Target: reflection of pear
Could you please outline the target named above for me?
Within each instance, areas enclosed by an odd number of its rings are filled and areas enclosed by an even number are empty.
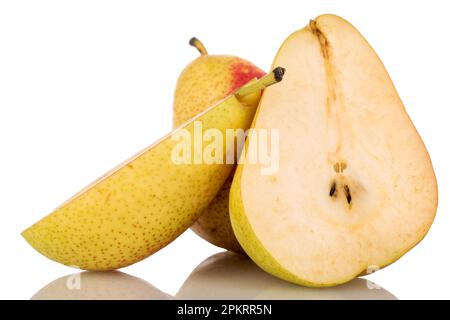
[[[121,272],[111,271],[113,272],[86,272],[76,273],[68,276],[62,277],[48,284],[34,295],[31,299],[34,300],[167,300],[171,298],[169,295],[164,293],[147,282],[141,279],[126,274]]]
[[[385,300],[396,299],[392,294],[367,280],[359,278],[340,286],[320,289],[303,287],[277,279],[262,270],[246,257],[228,252],[223,252],[215,255],[207,259],[196,268],[183,285],[177,294],[176,299],[293,299],[299,299],[303,300],[314,299],[336,300],[345,299],[381,299]]]

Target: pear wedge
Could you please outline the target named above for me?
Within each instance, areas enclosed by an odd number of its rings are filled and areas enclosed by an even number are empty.
[[[262,98],[253,126],[256,133],[260,129],[279,129],[279,169],[274,175],[262,175],[261,165],[240,164],[234,177],[230,197],[231,222],[238,240],[249,256],[264,270],[285,280],[312,287],[332,286],[347,282],[361,274],[381,268],[395,261],[422,240],[432,224],[437,207],[437,184],[429,155],[405,109],[383,64],[364,37],[347,21],[334,15],[322,15],[313,21],[305,28],[292,34],[282,45],[274,61],[275,65],[282,64],[288,71],[281,85],[267,89]],[[250,136],[247,151],[255,140]]]
[[[63,264],[87,270],[111,270],[127,266],[141,260],[164,247],[192,225],[215,196],[233,169],[235,164],[226,164],[226,154],[235,151],[233,145],[223,143],[223,163],[196,162],[195,133],[196,128],[202,128],[201,135],[209,129],[217,130],[222,137],[226,137],[226,129],[242,129],[250,126],[261,94],[261,90],[281,80],[283,75],[282,68],[276,68],[273,72],[262,78],[242,87],[221,101],[110,172],[73,197],[49,215],[23,232],[24,238],[38,251],[47,257]],[[180,139],[175,137],[182,130],[191,138],[193,161],[180,163],[173,158],[174,150],[180,146]],[[200,150],[200,156],[208,152],[210,144],[204,143]]]

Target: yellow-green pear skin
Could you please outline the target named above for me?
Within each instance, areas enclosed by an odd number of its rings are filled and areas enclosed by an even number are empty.
[[[226,142],[215,144],[204,137],[209,131],[218,140],[217,133],[225,140],[227,130],[244,129],[251,124],[263,89],[281,80],[285,71],[281,68],[276,68],[271,73],[257,81],[252,81],[237,90],[233,93],[116,168],[80,192],[58,208],[52,213],[26,230],[22,234],[29,244],[46,257],[65,265],[93,271],[118,269],[140,261],[168,244],[193,224],[217,193],[234,168],[234,164],[226,164],[226,156],[235,152],[234,145]],[[217,145],[222,146],[223,150],[218,149]]]
[[[173,112],[173,126],[177,127],[204,111],[205,109],[219,101],[253,79],[258,79],[264,76],[265,72],[250,62],[242,58],[230,55],[212,55],[208,53],[202,43],[196,38],[192,38],[189,43],[200,51],[201,55],[185,67],[178,78],[174,95]]]
[[[198,49],[201,55],[187,66],[180,75],[176,87],[173,108],[173,126],[176,127],[195,116],[211,105],[222,99],[235,90],[250,80],[263,77],[266,73],[250,62],[239,57],[228,55],[209,55],[202,43],[197,38],[192,38],[190,44]],[[233,176],[229,177],[215,198],[200,216],[198,220],[190,228],[197,234],[214,245],[237,252],[242,253],[242,249],[234,235],[229,216],[229,191]]]
[[[244,253],[244,252],[234,234],[231,224],[229,213],[229,194],[233,178],[233,173],[231,173],[229,178],[225,182],[216,196],[203,212],[197,220],[190,228],[198,235],[209,242],[219,247],[238,253]]]
[[[253,137],[260,130],[279,130],[278,169],[274,174],[262,175],[262,164],[248,164],[248,152],[242,152],[243,161],[236,170],[230,193],[230,217],[235,235],[243,248],[256,264],[269,273],[288,281],[309,287],[327,287],[341,284],[391,264],[420,242],[428,232],[436,214],[438,198],[436,177],[426,148],[408,115],[383,64],[370,45],[350,23],[336,15],[323,15],[311,21],[307,27],[294,33],[287,38],[277,53],[274,63],[283,65],[287,71],[282,84],[265,90],[252,125],[254,132],[246,141],[246,149],[252,149]]]

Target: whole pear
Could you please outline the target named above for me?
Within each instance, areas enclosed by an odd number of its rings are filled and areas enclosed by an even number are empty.
[[[262,77],[266,73],[248,61],[238,57],[229,55],[209,55],[204,45],[197,38],[192,38],[189,43],[199,50],[201,55],[187,66],[181,73],[176,86],[173,109],[174,113],[173,126],[176,127],[203,111],[209,106],[219,101],[244,84],[253,79]],[[237,252],[243,252],[233,232],[229,216],[229,195],[232,179],[232,174],[215,198],[191,228],[195,233],[216,246]]]

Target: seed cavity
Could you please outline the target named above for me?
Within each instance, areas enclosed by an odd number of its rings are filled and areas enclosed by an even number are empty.
[[[340,162],[338,162],[333,165],[333,168],[336,173],[343,173],[344,171],[347,167],[346,163],[342,161]]]
[[[349,187],[347,186],[349,185],[344,185],[344,191],[346,199],[348,204],[351,204],[352,198]]]
[[[336,182],[334,181],[333,181],[330,188],[329,195],[331,197],[336,196],[337,194],[336,186]]]
[[[348,178],[344,172],[347,168],[347,163],[343,161],[338,161],[333,164],[333,169],[336,174],[334,178],[331,182],[329,192],[329,196],[335,199],[338,197],[344,198],[348,205],[350,210],[352,207],[352,194],[350,190],[350,184]]]

